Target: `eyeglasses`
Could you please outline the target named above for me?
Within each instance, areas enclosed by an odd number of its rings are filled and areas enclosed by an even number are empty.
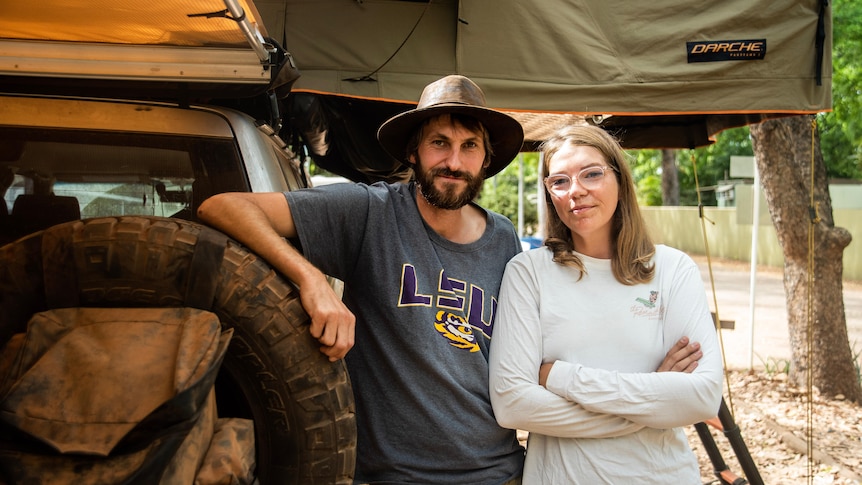
[[[579,171],[576,177],[578,182],[584,189],[591,190],[600,187],[604,179],[606,171],[613,171],[613,168],[606,166],[592,166]],[[563,197],[569,194],[573,183],[572,178],[565,174],[556,174],[547,176],[544,180],[545,186],[550,193],[558,197]]]

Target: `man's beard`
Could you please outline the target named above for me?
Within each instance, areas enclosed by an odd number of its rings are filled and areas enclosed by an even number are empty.
[[[460,171],[452,171],[446,168],[433,169],[429,171],[423,170],[417,166],[415,173],[417,185],[421,194],[429,204],[437,208],[448,210],[454,210],[459,209],[473,200],[478,196],[483,185],[485,171],[484,166],[476,176]],[[447,184],[443,191],[439,190],[434,186],[434,179],[437,175],[457,178],[467,181],[467,186],[459,192],[455,184]]]

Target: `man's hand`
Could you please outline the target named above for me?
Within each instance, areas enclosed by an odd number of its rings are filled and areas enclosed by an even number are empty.
[[[315,278],[312,284],[307,282],[301,286],[300,297],[303,306],[311,318],[310,334],[318,339],[322,345],[320,351],[328,356],[330,361],[336,361],[344,357],[354,344],[355,330],[355,316],[344,304],[329,284],[322,273],[319,278]]]
[[[692,373],[698,364],[698,360],[704,355],[700,349],[700,344],[696,342],[690,344],[688,337],[683,337],[669,350],[665,358],[657,370],[657,372],[677,372]]]

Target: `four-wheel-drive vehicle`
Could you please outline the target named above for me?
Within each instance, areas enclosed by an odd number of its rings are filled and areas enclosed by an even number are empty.
[[[262,484],[350,483],[355,459],[355,427],[352,390],[343,362],[330,363],[308,331],[308,321],[295,288],[256,256],[222,234],[195,221],[198,203],[214,193],[230,191],[286,191],[309,186],[309,177],[298,158],[278,136],[279,115],[268,107],[295,77],[290,60],[277,43],[264,38],[251,3],[229,1],[221,2],[156,2],[152,5],[138,4],[130,20],[151,21],[176,40],[173,46],[96,41],[99,34],[149,34],[121,23],[92,26],[67,18],[66,30],[25,23],[41,18],[33,8],[15,7],[0,24],[0,281],[0,344],[8,358],[15,350],[11,345],[37,315],[78,308],[117,308],[144,314],[142,309],[178,307],[203,310],[217,316],[223,332],[233,334],[213,386],[218,417],[253,421],[253,478]],[[0,405],[6,418],[0,420],[0,483],[42,477],[33,456],[60,456],[55,442],[18,423],[35,420],[48,421],[66,411],[13,410],[10,396],[22,385],[8,383],[9,368],[0,366]],[[106,459],[138,456],[141,427],[151,426],[156,440],[183,423],[152,425],[158,409],[111,449]],[[158,467],[119,461],[137,474],[124,483],[158,483]],[[92,455],[71,453],[77,470],[92,466]],[[98,404],[100,397],[92,389],[79,388],[80,395]],[[130,344],[125,359],[134,359],[147,350]],[[171,402],[167,418],[182,415],[181,405]],[[48,396],[47,401],[63,401],[63,396]],[[84,363],[67,362],[73,370]]]

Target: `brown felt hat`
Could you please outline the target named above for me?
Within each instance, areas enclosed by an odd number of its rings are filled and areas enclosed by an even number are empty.
[[[486,170],[486,179],[498,173],[516,157],[522,146],[524,135],[522,126],[517,120],[501,112],[487,108],[484,93],[472,80],[460,75],[449,75],[434,82],[425,87],[416,108],[397,115],[384,122],[379,129],[377,135],[379,142],[388,153],[403,163],[408,164],[406,158],[406,145],[411,134],[425,119],[441,114],[458,113],[470,116],[480,121],[488,132],[493,151],[489,165]]]

